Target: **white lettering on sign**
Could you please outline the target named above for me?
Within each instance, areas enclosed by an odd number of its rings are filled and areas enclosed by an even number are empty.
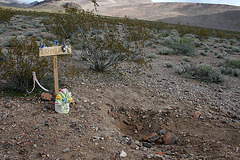
[[[54,47],[49,47],[39,48],[39,55],[40,57],[45,56],[51,56],[55,55],[70,54],[71,52],[71,48],[68,46],[65,47],[65,52],[63,52],[63,46],[52,46]]]

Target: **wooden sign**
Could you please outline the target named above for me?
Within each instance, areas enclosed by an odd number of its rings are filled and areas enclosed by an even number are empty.
[[[40,57],[45,56],[53,56],[53,63],[54,79],[54,84],[55,94],[56,96],[59,92],[58,79],[58,74],[57,59],[57,55],[70,54],[71,54],[71,48],[68,46],[57,46],[53,45],[55,46],[49,47],[39,48],[39,55]]]
[[[65,47],[65,52],[63,52],[63,46],[54,46],[52,47],[48,47],[40,48],[39,51],[39,55],[40,57],[45,56],[52,56],[66,54],[70,54],[71,52],[71,48],[68,46]]]

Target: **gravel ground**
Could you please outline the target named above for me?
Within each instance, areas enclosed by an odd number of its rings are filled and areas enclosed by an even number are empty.
[[[156,54],[165,47],[160,44],[170,37],[159,39],[159,43],[147,46],[143,51],[152,58],[152,70],[143,69],[139,75],[129,71],[125,71],[121,74],[115,73],[97,73],[86,69],[79,78],[64,80],[72,94],[74,100],[70,107],[70,112],[66,114],[59,114],[54,111],[54,104],[50,101],[42,101],[37,93],[28,97],[0,97],[0,158],[5,159],[82,159],[240,159],[239,148],[240,138],[240,103],[240,81],[239,77],[221,75],[225,78],[225,82],[220,84],[203,82],[178,75],[175,70],[183,61],[183,55],[162,55]],[[239,46],[239,42],[231,46],[229,41],[219,41],[211,39],[202,41],[195,39],[201,46],[197,48],[197,52],[207,52],[208,56],[198,55],[190,58],[190,62],[196,64],[206,63],[216,67],[227,58],[240,59],[239,53],[230,54],[224,52]],[[224,54],[224,58],[219,58],[210,50]],[[173,67],[166,67],[166,62],[171,63]],[[5,37],[11,33],[4,32]]]

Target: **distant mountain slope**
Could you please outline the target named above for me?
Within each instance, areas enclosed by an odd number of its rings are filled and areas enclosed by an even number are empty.
[[[197,26],[202,27],[220,29],[227,30],[236,31],[240,32],[240,11],[227,11],[223,12],[209,15],[204,15],[186,16],[181,16],[163,19],[162,20],[163,22],[172,23],[176,24],[177,23],[185,24],[193,26]]]
[[[35,5],[36,3],[37,5],[37,1],[32,2],[28,4],[26,3],[21,3],[20,1],[16,0],[0,0],[0,8],[1,6],[8,7],[23,8],[31,7]]]
[[[126,15],[132,18],[142,19],[147,20],[160,20],[164,22],[173,23],[189,24],[189,25],[205,27],[210,28],[214,28],[227,30],[240,31],[240,7],[227,5],[208,4],[188,3],[147,3],[145,4],[139,4],[135,5],[131,4],[130,5],[114,6],[103,6],[99,8],[99,13],[104,15],[122,17]]]
[[[240,7],[227,5],[208,4],[190,3],[155,3],[150,0],[96,0],[99,5],[98,10],[98,14],[106,15],[108,16],[123,17],[127,16],[131,18],[134,18],[153,21],[158,20],[165,22],[187,24],[195,26],[199,26],[204,27],[221,29],[225,30],[240,31]],[[31,8],[41,10],[53,12],[62,11],[65,4],[71,4],[90,11],[94,11],[95,8],[91,0],[46,0],[42,2],[33,3]],[[2,2],[3,3],[8,5],[17,7],[17,3],[6,3],[2,1],[18,1],[16,0],[0,0],[0,6]]]
[[[22,3],[17,0],[0,0],[1,3]]]

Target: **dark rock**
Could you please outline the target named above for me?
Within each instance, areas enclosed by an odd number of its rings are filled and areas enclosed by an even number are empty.
[[[166,130],[165,129],[162,129],[157,133],[161,136],[166,134]]]
[[[148,142],[143,142],[142,145],[147,148],[149,148],[153,147],[153,144]]]
[[[9,149],[11,146],[11,144],[7,142],[3,142],[5,143],[1,146],[5,149]]]
[[[154,135],[145,140],[146,141],[152,143],[156,143],[160,138],[160,136],[158,135]]]

